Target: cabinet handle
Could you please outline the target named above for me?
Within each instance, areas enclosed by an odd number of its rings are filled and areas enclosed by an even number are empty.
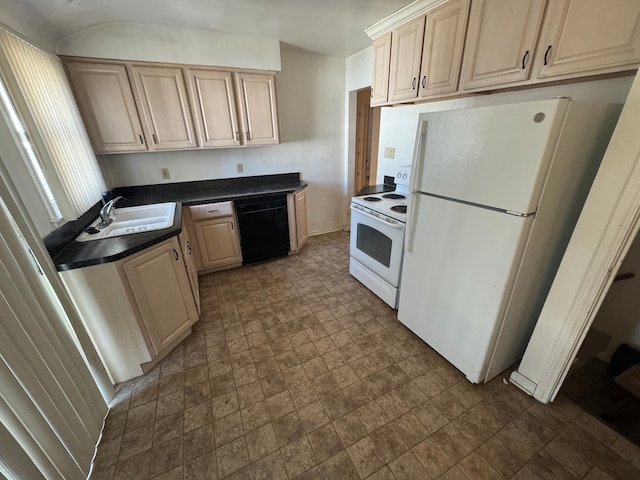
[[[153,132],[152,137],[155,144],[157,144],[158,143],[156,134],[154,133]]]
[[[234,230],[234,224],[235,223],[231,222],[230,223],[231,230]]]
[[[189,255],[193,254],[192,253],[192,247],[189,240],[188,242],[187,240],[186,244],[189,252]]]
[[[544,58],[544,64],[545,66],[548,65],[548,55],[550,52],[552,48],[552,45],[549,45],[545,53]]]
[[[235,133],[235,140],[238,141],[239,141],[239,133],[237,130]]]
[[[370,98],[373,98],[373,87],[371,87],[370,90]]]
[[[247,140],[251,140],[251,136],[249,131],[244,132],[246,133],[246,138]]]
[[[426,76],[427,75],[423,76],[422,83],[422,87],[423,89],[426,88]]]
[[[177,251],[175,250],[177,249],[172,249],[172,250],[175,255],[175,260],[177,261],[179,259],[179,255]]]
[[[412,90],[415,90],[416,84],[416,77],[414,77],[412,83]]]
[[[215,209],[213,210],[208,210],[207,213],[215,213],[219,211],[220,210]]]
[[[139,134],[139,138],[142,145],[144,145],[144,141],[142,136],[143,135]]]
[[[526,67],[526,61],[529,54],[529,50],[527,50],[524,55],[522,61],[522,69],[525,69]]]

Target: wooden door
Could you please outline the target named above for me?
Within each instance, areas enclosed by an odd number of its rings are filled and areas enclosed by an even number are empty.
[[[153,150],[166,150],[196,148],[197,146],[192,118],[184,80],[181,68],[148,66],[132,66],[131,70],[135,81],[138,102],[141,106],[145,119],[146,135],[152,140],[148,143]]]
[[[240,145],[240,128],[236,106],[232,71],[198,70],[189,69],[188,74],[191,91],[192,107],[198,126],[199,143],[204,147],[224,147]]]
[[[147,150],[142,127],[135,104],[131,88],[124,65],[77,62],[66,62],[65,64],[76,101],[88,134],[96,153],[112,153],[142,151]]]
[[[275,84],[275,75],[266,74],[237,73],[238,95],[242,118],[242,127],[241,135],[246,145],[267,145],[279,143],[279,130],[278,126]]]
[[[306,209],[306,188],[295,193],[294,196],[296,223],[297,251],[301,248],[308,239],[307,210]]]
[[[469,20],[462,77],[462,89],[466,91],[501,85],[507,85],[529,80],[533,56],[544,12],[546,0],[473,0]]]
[[[175,237],[169,241],[152,248],[130,260],[123,263],[123,267],[145,326],[149,336],[156,355],[169,345],[193,323],[197,321],[198,317],[178,241]]]
[[[357,92],[356,119],[355,158],[354,187],[354,195],[357,195],[362,188],[370,184],[371,146],[370,136],[371,132],[371,116],[370,97],[367,90],[361,90]]]
[[[373,62],[372,81],[370,101],[372,105],[380,105],[386,103],[388,98],[389,80],[391,49],[391,32],[389,32],[373,41]]]
[[[392,32],[392,38],[388,100],[391,102],[396,101],[409,100],[417,97],[418,87],[418,79],[420,72],[420,65],[423,41],[425,18],[421,17],[399,27]]]
[[[452,0],[437,8],[426,15],[424,40],[419,89],[419,97],[427,97],[457,92],[460,73],[470,0]]]
[[[242,262],[239,239],[234,217],[224,217],[201,221],[194,222],[194,227],[196,234],[202,264],[205,269],[233,264]]]
[[[538,78],[570,77],[634,69],[640,61],[640,3],[636,0],[618,0],[612,3],[595,0],[555,0],[550,2],[538,49],[536,62]]]

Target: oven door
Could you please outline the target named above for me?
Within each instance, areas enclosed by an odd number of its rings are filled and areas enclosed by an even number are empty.
[[[404,232],[404,224],[399,222],[391,223],[355,208],[352,204],[351,211],[350,256],[372,271],[392,286],[398,287],[399,283],[403,250]]]

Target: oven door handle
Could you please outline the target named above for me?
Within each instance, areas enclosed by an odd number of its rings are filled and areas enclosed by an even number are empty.
[[[384,219],[375,216],[361,210],[353,206],[350,206],[351,210],[377,221],[383,222],[384,224],[397,229],[404,229],[404,224],[403,224],[399,222],[395,224],[390,223]]]

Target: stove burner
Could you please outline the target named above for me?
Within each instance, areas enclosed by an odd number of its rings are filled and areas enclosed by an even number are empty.
[[[405,205],[399,205],[391,207],[391,210],[398,213],[406,214],[407,210],[407,206]]]
[[[364,201],[372,202],[376,202],[381,201],[381,199],[377,197],[368,196],[363,198]]]
[[[403,195],[394,193],[391,193],[381,196],[386,199],[397,200],[403,199],[407,198]]]

